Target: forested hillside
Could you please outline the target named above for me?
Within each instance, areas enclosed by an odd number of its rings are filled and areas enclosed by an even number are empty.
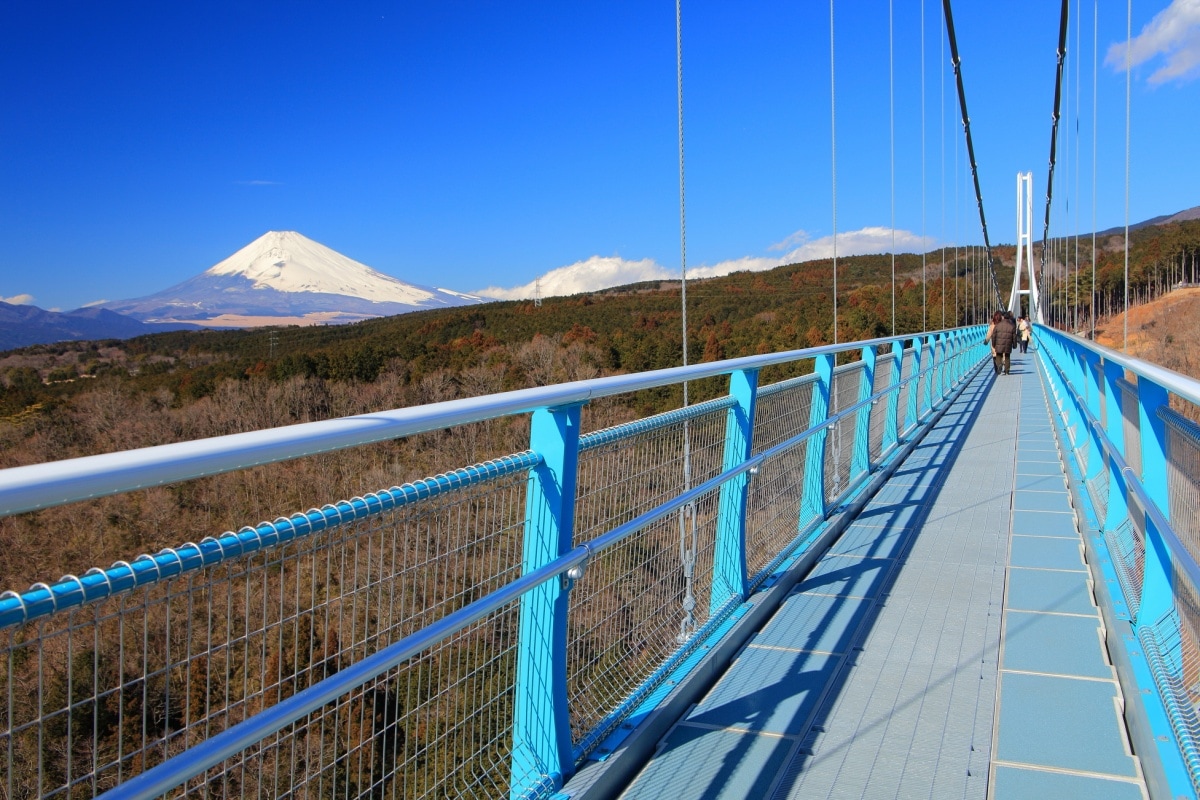
[[[681,318],[678,283],[655,283],[534,302],[505,302],[401,315],[346,326],[162,333],[129,340],[37,346],[0,354],[0,468],[611,374],[675,366],[681,362]],[[518,450],[524,446],[524,420],[508,420],[261,468],[242,473],[0,520],[0,588],[15,588],[213,533]],[[688,285],[689,359],[695,363],[832,342],[832,262],[820,261],[693,282]],[[921,255],[898,255],[896,329],[902,334],[983,320],[994,304],[990,280],[965,251],[947,250],[944,282],[941,250],[926,254],[923,285]],[[846,257],[838,262],[840,342],[891,333],[891,256]],[[1193,270],[1200,247],[1200,221],[1136,230],[1131,255],[1131,285],[1147,290]],[[676,388],[593,404],[584,411],[587,430],[679,405]],[[1125,257],[1109,240],[1099,241],[1097,284],[1105,297],[1117,297]],[[1053,264],[1044,291],[1062,303],[1074,295],[1075,273]],[[1090,254],[1081,238],[1080,300],[1082,317],[1090,311]],[[1001,291],[1007,296],[1014,254],[1012,246],[996,248]],[[719,380],[692,384],[693,400],[725,391]],[[763,375],[764,383],[788,376],[781,369]]]

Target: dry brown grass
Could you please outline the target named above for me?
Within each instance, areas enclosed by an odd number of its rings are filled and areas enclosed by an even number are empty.
[[[1130,355],[1145,359],[1195,378],[1200,378],[1200,287],[1175,290],[1151,302],[1131,308],[1128,313],[1128,351]],[[1118,350],[1123,350],[1125,313],[1114,317],[1096,332],[1099,344]]]

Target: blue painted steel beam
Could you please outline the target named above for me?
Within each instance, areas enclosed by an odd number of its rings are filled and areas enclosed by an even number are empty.
[[[805,473],[798,527],[802,528],[814,519],[822,519],[826,516],[825,481],[825,457],[827,429],[823,426],[808,442],[805,460]],[[827,420],[829,413],[830,392],[835,362],[834,354],[827,354],[817,357],[814,372],[818,377],[813,386],[813,393],[810,406],[810,428],[814,428]]]
[[[907,398],[906,421],[902,433],[910,430],[916,425],[920,415],[920,397],[923,381],[921,377],[923,368],[924,360],[923,356],[924,342],[922,337],[915,337],[912,341],[913,360],[912,367],[912,377],[916,379],[909,384],[909,389]]]
[[[869,473],[871,467],[870,460],[870,425],[873,405],[868,405],[859,410],[855,423],[854,447],[852,452],[850,476],[851,484],[859,476]],[[875,347],[863,347],[861,354],[860,380],[858,398],[860,402],[874,395],[874,384],[877,356]]]
[[[1105,532],[1114,530],[1128,517],[1126,480],[1128,472],[1123,471],[1125,451],[1124,423],[1121,407],[1122,400],[1119,385],[1124,376],[1124,369],[1119,365],[1106,359],[1101,364],[1102,389],[1104,393],[1105,417],[1102,421],[1104,437],[1110,451],[1118,455],[1120,459],[1108,458],[1109,478]]]
[[[563,582],[547,581],[529,591],[520,600],[511,766],[510,797],[519,798],[548,778],[559,787],[574,770],[567,702],[567,589]],[[541,463],[529,471],[523,546],[523,574],[531,574],[559,559],[572,549],[578,458],[580,405],[571,405],[564,408],[535,410],[531,420],[530,449],[541,456]]]
[[[899,443],[899,425],[898,421],[900,386],[903,366],[903,357],[904,351],[902,342],[896,341],[891,344],[892,367],[889,376],[887,406],[881,452],[886,453]]]
[[[1169,397],[1165,389],[1148,379],[1139,379],[1137,383],[1137,397],[1141,448],[1142,476],[1137,476],[1147,495],[1166,521],[1170,523],[1170,511],[1165,422],[1157,412],[1158,408],[1169,408]],[[1171,583],[1173,571],[1172,554],[1165,542],[1165,535],[1157,529],[1155,515],[1147,515],[1146,522],[1148,529],[1145,539],[1145,554],[1142,591],[1138,614],[1148,620],[1157,620],[1170,611],[1174,601]]]
[[[732,598],[744,599],[748,593],[746,557],[746,506],[749,474],[742,473],[721,486],[713,569],[712,589],[710,595],[710,615],[716,612]],[[751,457],[753,449],[753,438],[758,372],[753,370],[741,370],[730,374],[730,395],[736,402],[727,412],[723,470],[727,472],[737,468]]]

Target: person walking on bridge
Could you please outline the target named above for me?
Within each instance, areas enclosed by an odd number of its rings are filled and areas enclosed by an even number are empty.
[[[1010,374],[1011,364],[1011,354],[1016,338],[1016,326],[1010,314],[1004,314],[997,312],[993,316],[993,325],[989,328],[990,334],[989,340],[993,351],[994,368],[997,375],[1002,373],[1006,375]]]
[[[1031,338],[1031,324],[1028,315],[1022,315],[1019,319],[1017,325],[1017,338],[1021,354],[1027,353],[1027,349]]]

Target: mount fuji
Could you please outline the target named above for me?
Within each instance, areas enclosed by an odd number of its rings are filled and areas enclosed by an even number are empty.
[[[103,302],[98,306],[148,322],[192,323],[212,327],[251,327],[263,325],[343,323],[425,309],[485,302],[482,298],[456,291],[407,283],[381,273],[295,231],[270,231],[199,275],[160,292],[136,299]]]

